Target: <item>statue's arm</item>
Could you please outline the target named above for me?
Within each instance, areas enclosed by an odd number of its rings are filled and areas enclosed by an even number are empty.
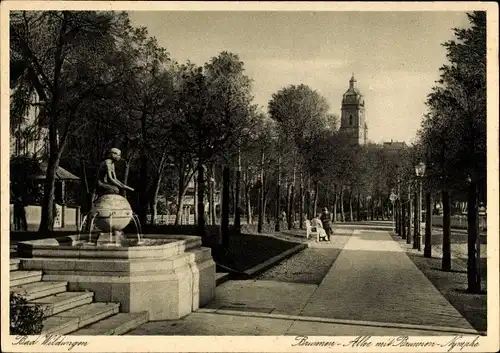
[[[108,159],[108,160],[105,161],[106,167],[107,177],[108,181],[116,185],[117,186],[122,187],[120,182],[116,179],[115,174],[113,171],[113,166],[112,161]]]
[[[108,178],[112,183],[121,188],[127,189],[131,191],[134,191],[134,189],[120,182],[116,176],[112,162],[113,161],[107,160],[106,162]]]

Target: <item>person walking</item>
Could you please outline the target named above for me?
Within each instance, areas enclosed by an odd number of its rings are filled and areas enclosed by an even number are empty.
[[[18,196],[17,196],[14,202],[14,225],[15,225],[14,229],[20,231],[27,231],[27,225],[26,212],[25,208],[26,204],[25,197],[22,196],[24,195],[20,195]]]
[[[323,228],[324,228],[328,238],[328,240],[330,240],[331,232],[332,234],[331,223],[331,215],[328,210],[327,207],[324,207],[320,218],[323,224]]]

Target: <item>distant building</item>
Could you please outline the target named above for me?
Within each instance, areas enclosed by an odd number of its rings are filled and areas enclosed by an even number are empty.
[[[387,150],[398,151],[403,150],[401,149],[405,149],[409,146],[403,141],[404,142],[395,141],[391,140],[390,142],[384,142],[383,144],[383,148]]]
[[[194,214],[197,206],[195,202],[197,201],[196,189],[195,182],[196,175],[193,175],[192,179],[189,182],[184,196],[182,200],[181,221],[180,219],[181,224],[195,224]],[[215,189],[214,194],[214,206],[216,209],[220,208],[220,203],[221,195],[220,190]],[[205,212],[208,213],[209,209],[209,201],[208,196],[205,196],[204,201]],[[175,216],[174,214],[168,222],[173,223]],[[172,204],[171,201],[166,204]]]
[[[365,102],[363,97],[356,85],[357,81],[353,75],[349,82],[349,89],[344,93],[342,101],[341,114],[340,133],[344,135],[352,144],[361,145],[365,145],[367,142],[368,129],[365,118]]]
[[[43,109],[39,105],[40,101],[38,96],[35,91],[31,97],[31,102],[19,122],[11,132],[10,137],[10,157],[31,157],[39,161],[40,173],[30,176],[42,191],[47,167],[47,160],[49,148],[49,128],[46,116]],[[55,180],[55,211],[54,228],[67,227],[65,226],[75,227],[79,222],[80,213],[77,212],[75,207],[66,206],[65,183],[69,181],[78,181],[79,178],[60,166],[56,169]],[[25,207],[26,216],[28,227],[35,229],[39,226],[41,215],[41,207],[38,200],[27,200]],[[11,203],[11,227],[13,224],[13,206]],[[11,88],[11,97],[16,89]],[[11,129],[13,124],[11,120]]]
[[[39,159],[47,155],[48,149],[48,127],[41,110],[37,103],[39,103],[38,95],[35,93],[32,98],[32,105],[27,110],[22,122],[17,126],[10,138],[10,156],[31,156]],[[11,95],[15,92],[11,89]]]

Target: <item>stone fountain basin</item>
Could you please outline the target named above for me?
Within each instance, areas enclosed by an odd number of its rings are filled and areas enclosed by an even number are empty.
[[[52,238],[28,241],[18,243],[18,253],[20,257],[29,258],[41,256],[44,257],[97,258],[123,258],[128,259],[146,257],[166,257],[178,254],[188,249],[201,246],[201,239],[195,236],[181,235],[148,234],[147,237],[143,237],[140,244],[135,235],[128,235],[122,240],[120,245],[115,245],[114,243],[96,242],[95,236],[92,243],[88,243],[89,235],[84,235],[78,236],[74,235],[57,238]]]
[[[88,244],[88,235],[75,236],[27,241],[18,243],[18,252],[21,259],[21,268],[28,270],[42,270],[44,281],[67,281],[69,290],[74,291],[92,291],[97,302],[120,302],[120,312],[133,312],[148,311],[150,320],[165,320],[178,319],[209,303],[215,297],[215,264],[211,255],[211,248],[201,247],[201,238],[196,236],[182,235],[146,234],[142,244],[137,244],[136,235],[131,234],[118,246],[107,246],[103,244]]]

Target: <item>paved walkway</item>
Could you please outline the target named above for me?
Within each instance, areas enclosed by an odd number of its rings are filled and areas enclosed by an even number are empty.
[[[399,245],[391,237],[387,231],[365,230],[351,230],[352,234],[346,242],[340,234],[333,237],[331,243],[319,244],[311,243],[312,246],[336,247],[342,244],[343,249],[335,262],[319,285],[260,280],[229,281],[216,288],[216,298],[210,305],[180,320],[147,323],[129,333],[133,335],[322,335],[448,335],[454,333],[475,333],[474,329],[442,295],[413,263]]]
[[[336,261],[302,311],[302,315],[396,323],[454,327],[472,329],[470,325],[460,314],[440,293],[409,258],[399,244],[392,239],[388,232],[362,231],[355,231],[355,235],[351,237]]]

